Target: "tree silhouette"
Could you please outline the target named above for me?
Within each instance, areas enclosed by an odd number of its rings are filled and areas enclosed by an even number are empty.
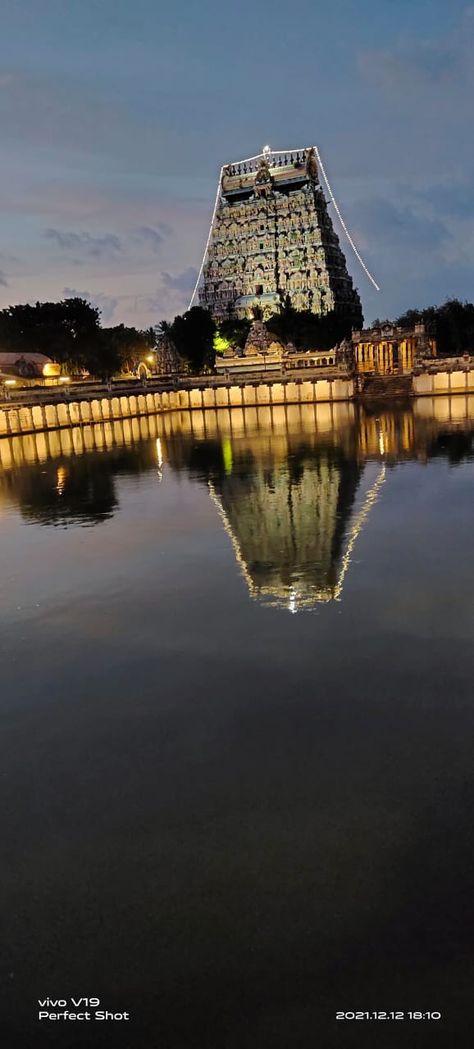
[[[187,362],[191,372],[196,373],[212,370],[215,358],[213,340],[216,329],[216,325],[209,311],[198,306],[193,307],[182,315],[176,316],[169,329],[169,335],[177,351]]]

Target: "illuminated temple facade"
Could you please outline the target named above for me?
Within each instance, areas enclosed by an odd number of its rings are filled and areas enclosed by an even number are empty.
[[[437,342],[433,334],[427,332],[424,324],[418,323],[411,329],[397,327],[388,324],[378,327],[352,332],[352,348],[355,370],[361,374],[374,375],[372,374],[386,375],[412,372],[417,363],[437,357]]]
[[[267,146],[259,158],[224,167],[203,271],[203,279],[199,294],[200,304],[211,312],[216,321],[228,317],[251,318],[259,306],[263,320],[278,311],[284,302],[290,302],[293,308],[321,314],[336,310],[353,317],[355,327],[360,327],[362,317],[360,300],[347,269],[346,261],[330,218],[325,197],[319,181],[318,166],[314,147],[295,153],[274,153]]]

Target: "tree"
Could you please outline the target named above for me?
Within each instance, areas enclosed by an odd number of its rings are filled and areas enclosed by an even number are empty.
[[[131,370],[146,353],[156,345],[156,333],[153,328],[143,331],[121,325],[109,328],[100,328],[100,310],[82,298],[72,298],[55,303],[50,302],[12,306],[0,311],[0,344],[4,349],[19,353],[40,352],[58,362],[72,373],[85,369],[95,376],[106,378],[125,368]]]
[[[390,321],[389,319],[385,319],[375,318],[370,326],[373,328],[380,328],[390,326],[395,322]]]
[[[209,311],[197,306],[174,318],[169,330],[169,335],[178,353],[187,361],[190,371],[195,374],[213,369],[215,356],[213,346],[213,338],[216,330],[216,326]]]
[[[97,374],[104,374],[105,369],[105,377],[119,371],[134,371],[138,364],[148,352],[156,347],[156,336],[153,328],[143,331],[121,325],[113,327],[100,329],[97,339],[91,348],[92,352],[90,363],[90,370]]]
[[[456,299],[449,299],[441,306],[432,306],[421,309],[410,309],[396,319],[396,325],[403,327],[412,327],[417,323],[424,323],[428,331],[437,337],[438,353],[442,356],[459,356],[465,353],[474,351],[474,304]]]
[[[156,339],[159,340],[166,337],[170,336],[171,323],[165,320],[162,320],[156,325],[154,330],[156,335]]]
[[[233,347],[243,348],[245,344],[252,323],[247,319],[229,318],[220,322],[218,331],[221,337],[229,343]]]
[[[267,322],[267,329],[273,333],[284,343],[293,342],[297,349],[303,350],[316,349],[331,349],[344,338],[350,338],[353,326],[362,324],[362,316],[358,314],[346,314],[341,311],[331,311],[325,314],[318,315],[308,311],[298,311],[293,308],[288,296],[279,313],[274,314]]]
[[[81,298],[72,298],[56,303],[50,302],[12,306],[0,311],[0,342],[5,349],[20,353],[41,352],[59,362],[74,367],[81,367],[88,346],[98,333],[100,313],[99,309]]]

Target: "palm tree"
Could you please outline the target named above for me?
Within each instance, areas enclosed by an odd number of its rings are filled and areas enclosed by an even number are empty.
[[[161,340],[169,336],[171,328],[171,323],[165,320],[161,320],[155,327],[156,335],[158,340]]]

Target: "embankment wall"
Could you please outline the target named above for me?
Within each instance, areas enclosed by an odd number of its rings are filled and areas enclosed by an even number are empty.
[[[182,389],[115,395],[88,400],[69,400],[64,402],[29,406],[13,405],[0,407],[0,437],[95,423],[106,422],[178,410],[204,410],[220,408],[237,408],[292,404],[335,402],[352,400],[354,396],[353,380],[336,378],[327,380],[303,380],[211,386],[200,388]]]

